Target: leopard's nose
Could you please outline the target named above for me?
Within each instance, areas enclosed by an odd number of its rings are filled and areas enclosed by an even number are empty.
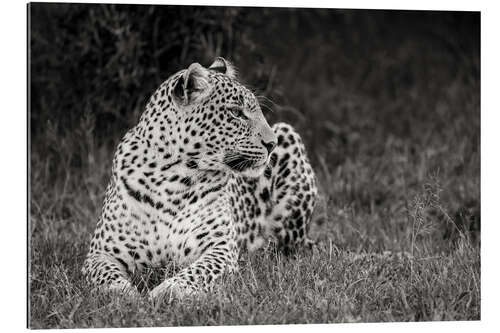
[[[263,140],[261,140],[261,142],[268,152],[269,155],[272,152],[276,146],[276,141],[272,141],[266,142]]]

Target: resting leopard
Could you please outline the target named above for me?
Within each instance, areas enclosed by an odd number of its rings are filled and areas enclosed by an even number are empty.
[[[222,58],[217,58],[208,69],[196,63],[168,78],[151,97],[137,125],[126,133],[116,150],[113,161],[112,176],[107,189],[101,216],[97,224],[82,271],[94,286],[125,293],[138,293],[130,278],[132,273],[141,271],[147,267],[161,267],[172,261],[182,267],[175,275],[167,278],[149,293],[154,300],[170,295],[183,296],[211,290],[223,273],[235,272],[240,251],[253,251],[271,241],[287,252],[312,242],[306,237],[317,194],[315,177],[300,136],[290,125],[280,123],[269,126],[253,93],[239,82],[232,64]]]

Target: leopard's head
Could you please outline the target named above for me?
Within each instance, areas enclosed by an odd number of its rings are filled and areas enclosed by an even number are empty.
[[[164,125],[160,130],[164,139],[176,153],[181,154],[189,167],[201,170],[224,170],[242,174],[251,177],[259,176],[264,170],[270,155],[277,143],[277,138],[264,117],[257,99],[251,91],[238,81],[235,68],[223,58],[217,58],[208,69],[197,63],[191,64],[188,68],[177,73],[165,82],[168,102],[161,112],[165,112]]]

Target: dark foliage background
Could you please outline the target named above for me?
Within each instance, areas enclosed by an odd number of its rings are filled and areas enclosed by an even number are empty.
[[[465,238],[478,256],[480,221],[480,112],[480,24],[479,13],[444,12],[207,7],[68,4],[35,4],[30,5],[29,65],[31,73],[30,148],[31,190],[30,206],[33,308],[43,309],[33,315],[41,326],[66,325],[50,313],[55,308],[49,301],[49,267],[41,258],[65,252],[73,254],[68,268],[69,280],[80,278],[76,269],[83,259],[88,235],[93,228],[101,206],[114,148],[126,131],[135,124],[148,98],[160,83],[173,73],[196,61],[207,66],[219,55],[233,61],[239,69],[242,80],[264,98],[263,107],[270,122],[285,121],[292,123],[304,137],[322,188],[323,199],[315,222],[320,240],[332,240],[338,248],[357,252],[406,251],[428,255],[454,252]],[[475,298],[464,312],[451,318],[479,318],[479,300]],[[432,319],[432,315],[422,309],[419,319]]]

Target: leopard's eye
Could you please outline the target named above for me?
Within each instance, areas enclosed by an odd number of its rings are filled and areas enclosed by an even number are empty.
[[[243,109],[243,108],[239,106],[231,106],[227,108],[234,117],[247,120],[249,118],[244,114]]]

